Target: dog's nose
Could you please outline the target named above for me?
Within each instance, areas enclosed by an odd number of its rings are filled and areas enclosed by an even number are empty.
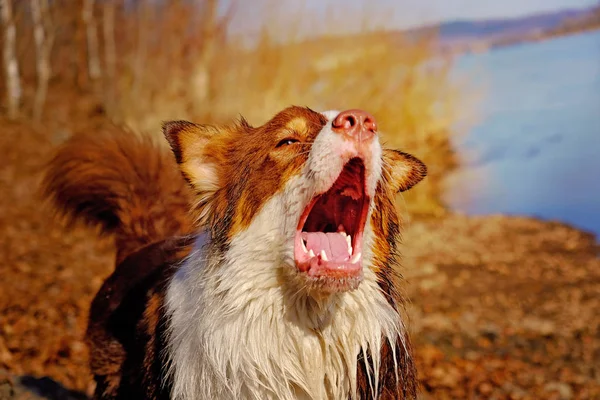
[[[355,109],[341,112],[332,122],[332,128],[335,132],[346,135],[348,138],[357,142],[365,142],[371,140],[375,135],[377,131],[377,125],[374,117],[370,114],[362,110]]]

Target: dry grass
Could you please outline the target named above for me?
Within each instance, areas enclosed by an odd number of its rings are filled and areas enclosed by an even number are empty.
[[[83,91],[93,88],[105,101],[105,107],[110,117],[131,127],[134,131],[157,133],[162,121],[181,118],[203,123],[223,123],[243,114],[252,124],[261,124],[279,110],[291,104],[305,105],[317,110],[363,108],[374,114],[378,120],[385,144],[417,155],[429,165],[429,178],[399,201],[401,209],[407,208],[413,213],[438,214],[445,210],[441,201],[442,180],[457,164],[456,155],[451,146],[450,139],[460,133],[453,127],[466,117],[469,89],[450,78],[455,59],[436,50],[437,38],[434,32],[425,37],[409,38],[400,33],[384,33],[364,22],[363,33],[343,36],[339,31],[321,31],[317,38],[301,39],[298,24],[281,17],[286,12],[281,2],[274,2],[269,16],[260,15],[263,30],[249,46],[247,37],[235,37],[230,34],[233,13],[213,12],[209,5],[219,1],[138,1],[135,9],[117,8],[115,15],[116,65],[109,66],[103,58],[104,76],[100,82],[85,82],[85,42],[78,16],[64,10],[77,10],[80,0],[58,0],[55,9],[57,32],[53,69],[55,76]],[[97,2],[96,16],[102,56],[106,56],[103,29],[106,2]],[[310,21],[312,15],[296,12],[293,21]],[[381,16],[365,16],[365,21],[382,21]],[[30,39],[23,36],[20,47],[26,50]]]
[[[260,124],[281,109],[291,104],[307,105],[314,109],[364,108],[376,116],[384,133],[384,140],[388,146],[403,149],[422,158],[429,165],[430,175],[417,190],[408,193],[400,204],[403,210],[405,205],[412,213],[439,214],[444,208],[441,199],[441,182],[446,173],[456,167],[457,161],[449,139],[458,133],[453,126],[464,117],[466,88],[450,78],[453,56],[441,54],[436,50],[436,33],[420,38],[408,38],[398,33],[365,33],[348,36],[323,36],[316,39],[298,40],[293,26],[286,28],[280,23],[275,29],[266,17],[260,38],[249,48],[239,39],[228,37],[217,32],[195,32],[196,36],[186,33],[186,24],[204,17],[188,5],[177,3],[159,13],[147,7],[128,20],[129,31],[140,33],[130,52],[121,57],[125,62],[118,82],[119,104],[122,119],[135,130],[155,132],[164,119],[185,118],[207,123],[229,121],[242,113],[251,123]],[[211,43],[216,43],[216,51],[210,52]]]

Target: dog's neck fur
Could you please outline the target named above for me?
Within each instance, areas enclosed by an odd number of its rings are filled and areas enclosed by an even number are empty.
[[[377,283],[376,274],[368,267],[373,257],[371,247],[373,233],[369,223],[365,231],[364,280],[356,291],[335,294],[318,299],[299,291],[297,286],[286,284],[292,261],[283,259],[281,247],[290,241],[290,237],[280,237],[262,229],[274,215],[280,215],[276,199],[271,199],[254,220],[248,230],[234,237],[225,255],[215,255],[208,234],[199,237],[196,249],[175,275],[167,291],[167,313],[169,320],[168,354],[173,385],[172,394],[174,399],[211,399],[224,398],[247,399],[330,399],[355,398],[357,387],[357,360],[360,355],[370,362],[367,373],[372,393],[376,398],[382,340],[389,340],[392,348],[404,337],[402,321],[398,313],[386,300]]]

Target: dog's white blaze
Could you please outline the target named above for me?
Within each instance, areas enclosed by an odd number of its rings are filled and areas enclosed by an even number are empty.
[[[372,364],[368,370],[372,395],[376,396],[382,340],[389,340],[393,350],[397,340],[402,340],[404,328],[399,314],[389,304],[378,286],[375,273],[371,268],[373,257],[373,231],[370,223],[365,227],[363,254],[364,280],[356,290],[316,298],[303,292],[293,258],[295,229],[300,215],[308,201],[320,190],[314,176],[324,170],[330,173],[344,167],[336,164],[335,157],[326,157],[328,147],[316,147],[318,139],[330,141],[326,126],[317,139],[302,174],[289,180],[282,190],[265,203],[248,228],[233,238],[225,255],[218,258],[207,251],[204,237],[170,282],[166,297],[166,305],[169,318],[168,357],[173,384],[172,395],[174,399],[337,399],[356,397],[357,356],[370,352]],[[382,166],[371,165],[378,175],[373,178],[376,185]]]
[[[308,159],[305,165],[305,175],[311,179],[314,189],[319,193],[323,192],[330,188],[341,172],[347,160],[346,161],[338,155],[350,147],[349,143],[341,139],[339,134],[332,131],[332,120],[340,113],[336,111],[327,111],[323,113],[329,120],[315,139]],[[368,170],[368,174],[366,182],[367,194],[373,198],[382,169],[382,149],[378,140],[374,140],[369,143],[371,158],[370,163],[365,165]]]

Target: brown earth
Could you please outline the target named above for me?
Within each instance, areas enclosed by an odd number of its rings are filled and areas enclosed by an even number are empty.
[[[600,399],[600,247],[592,236],[564,225],[531,219],[500,216],[475,218],[450,215],[439,219],[413,221],[407,225],[405,233],[404,260],[411,327],[416,347],[423,399]],[[1,120],[0,149],[0,277],[0,399],[83,399],[93,386],[87,366],[87,352],[83,339],[88,309],[92,297],[111,270],[114,255],[109,242],[97,240],[92,232],[83,229],[65,230],[51,218],[36,190],[44,163],[56,145],[74,131],[94,128],[103,122],[92,106],[84,111],[92,117],[66,131],[63,125],[39,125]]]
[[[423,399],[600,399],[600,247],[593,236],[564,225],[531,219],[501,216],[479,217],[453,216],[429,222],[415,222],[407,229],[404,252],[412,321],[413,337],[416,341],[421,378],[425,391]]]

